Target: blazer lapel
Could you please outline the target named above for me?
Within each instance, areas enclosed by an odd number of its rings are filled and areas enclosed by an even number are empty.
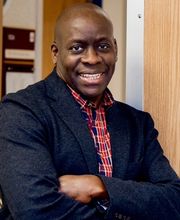
[[[95,174],[99,173],[98,172],[98,166],[96,150],[94,146],[94,144],[93,140],[90,135],[86,122],[82,117],[81,112],[79,107],[70,93],[70,92],[65,83],[59,78],[55,72],[51,75],[51,76],[47,78],[46,83],[46,87],[48,96],[52,99],[51,100],[50,102],[52,107],[61,118],[67,125],[77,139],[80,145],[86,162],[90,173]]]
[[[127,122],[126,117],[121,110],[122,109],[118,107],[116,101],[113,106],[108,110],[107,115],[107,124],[111,139],[112,154],[113,166],[113,176],[116,177],[123,178],[125,174],[128,165],[129,155],[129,131]]]

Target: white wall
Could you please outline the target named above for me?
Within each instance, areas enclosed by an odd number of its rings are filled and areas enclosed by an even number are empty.
[[[7,2],[3,9],[3,26],[9,27],[24,28],[31,29],[35,29],[36,23],[36,0],[7,0]]]

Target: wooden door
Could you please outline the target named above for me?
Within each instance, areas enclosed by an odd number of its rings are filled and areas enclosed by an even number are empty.
[[[150,112],[155,120],[155,124],[160,133],[159,138],[160,142],[164,149],[165,153],[170,160],[171,164],[180,176],[180,0],[145,0],[145,48],[144,58],[145,56],[144,65],[145,69],[144,82],[144,104],[145,110]]]

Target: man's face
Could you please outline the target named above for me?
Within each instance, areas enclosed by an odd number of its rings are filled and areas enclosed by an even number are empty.
[[[97,16],[92,16],[88,17],[88,15],[70,19],[63,25],[62,33],[60,33],[59,41],[57,41],[55,46],[56,51],[53,55],[57,65],[57,71],[61,78],[72,88],[76,91],[85,96],[90,100],[96,103],[100,100],[104,91],[112,77],[114,71],[116,59],[117,52],[116,43],[113,37],[112,30],[110,25],[106,20],[101,17]]]

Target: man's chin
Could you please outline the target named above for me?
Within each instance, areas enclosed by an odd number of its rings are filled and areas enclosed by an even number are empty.
[[[89,91],[82,91],[81,93],[83,96],[84,97],[88,100],[94,103],[99,102],[100,101],[104,91],[105,90],[101,91],[97,91],[91,90]]]

